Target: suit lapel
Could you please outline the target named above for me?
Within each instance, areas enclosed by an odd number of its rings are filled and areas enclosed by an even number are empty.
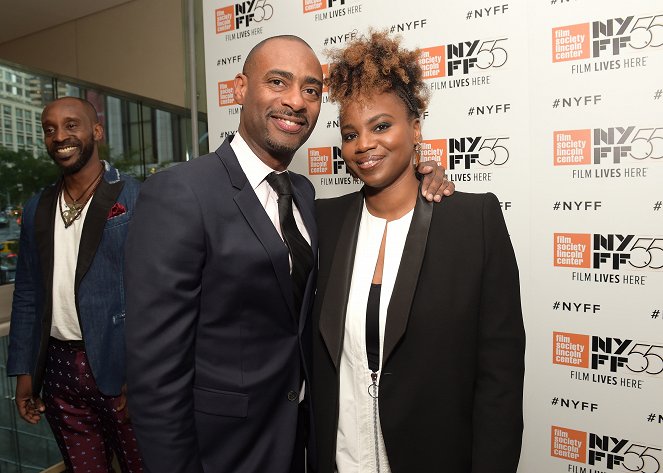
[[[246,176],[242,170],[238,160],[232,149],[227,139],[216,152],[228,172],[231,183],[238,191],[233,198],[240,211],[265,249],[273,266],[280,288],[294,321],[299,322],[294,307],[292,283],[290,276],[288,253],[287,248],[281,239],[258,199]]]
[[[384,366],[389,357],[405,332],[425,253],[428,235],[432,216],[433,204],[425,200],[419,193],[412,220],[407,236],[397,276],[388,309],[384,340],[382,365]]]
[[[321,334],[337,370],[340,362],[346,311],[353,270],[357,239],[363,206],[363,194],[359,191],[354,199],[345,211],[345,217],[341,228],[328,278],[327,288],[321,306],[321,311],[319,324]],[[348,241],[353,243],[348,245]]]
[[[43,191],[38,204],[35,215],[35,236],[37,244],[43,287],[45,296],[44,301],[44,318],[41,322],[50,329],[51,319],[52,291],[53,269],[54,247],[54,220],[57,209],[57,202],[59,194],[60,182],[58,184],[50,186]]]
[[[109,183],[102,179],[98,186],[90,203],[83,226],[79,248],[75,277],[75,294],[77,293],[81,282],[88,270],[94,258],[105,227],[109,211],[116,201],[125,183],[118,181]]]

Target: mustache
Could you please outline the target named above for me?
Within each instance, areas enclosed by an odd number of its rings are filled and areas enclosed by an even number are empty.
[[[274,115],[278,115],[283,116],[294,118],[302,121],[308,125],[308,119],[306,115],[302,113],[293,112],[291,109],[287,109],[273,110],[273,109],[269,111],[268,116]]]
[[[82,143],[78,140],[74,139],[68,139],[64,141],[56,143],[52,143],[50,148],[53,149],[63,148],[68,147],[81,147]]]

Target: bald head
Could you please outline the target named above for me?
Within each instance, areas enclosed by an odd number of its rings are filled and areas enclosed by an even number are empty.
[[[71,106],[73,104],[80,106],[81,110],[93,125],[99,123],[98,116],[96,109],[92,103],[84,99],[76,97],[66,96],[68,97],[62,97],[51,102],[45,107],[42,113],[42,122],[47,113],[54,108]]]
[[[313,55],[316,55],[310,45],[300,37],[293,35],[279,35],[267,38],[261,41],[252,48],[248,54],[245,61],[242,73],[248,75],[255,64],[256,55],[267,45],[276,42],[289,41],[296,42],[305,46],[310,50]]]

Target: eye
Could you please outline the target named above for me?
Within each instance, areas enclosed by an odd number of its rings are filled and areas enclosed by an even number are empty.
[[[270,79],[269,82],[270,84],[275,86],[278,87],[284,86],[285,84],[283,80],[276,78],[272,78],[274,79]]]
[[[76,128],[77,124],[78,123],[73,122],[69,122],[66,124],[66,128],[71,129],[72,129]]]
[[[320,92],[318,89],[314,88],[310,87],[312,88],[308,88],[304,89],[304,93],[315,97],[317,98],[320,96]]]
[[[377,124],[375,128],[375,131],[378,132],[382,132],[386,130],[391,127],[391,124],[386,122],[382,122],[378,124]]]
[[[357,138],[357,134],[353,132],[351,132],[349,133],[342,134],[342,140],[345,142],[349,142]]]
[[[53,133],[54,131],[55,130],[51,127],[42,128],[45,135],[49,135]]]

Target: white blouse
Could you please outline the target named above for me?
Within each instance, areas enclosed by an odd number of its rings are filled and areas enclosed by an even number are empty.
[[[336,463],[338,473],[386,473],[390,471],[380,426],[377,404],[369,393],[369,388],[372,382],[366,354],[366,316],[369,291],[377,262],[380,246],[385,230],[387,231],[379,312],[380,368],[381,367],[387,311],[393,290],[413,212],[412,210],[401,218],[390,222],[371,215],[364,204],[359,230],[351,284],[346,312],[344,338],[340,369],[339,418],[337,434]],[[375,459],[379,457],[379,470]],[[377,374],[379,383],[380,370]]]

